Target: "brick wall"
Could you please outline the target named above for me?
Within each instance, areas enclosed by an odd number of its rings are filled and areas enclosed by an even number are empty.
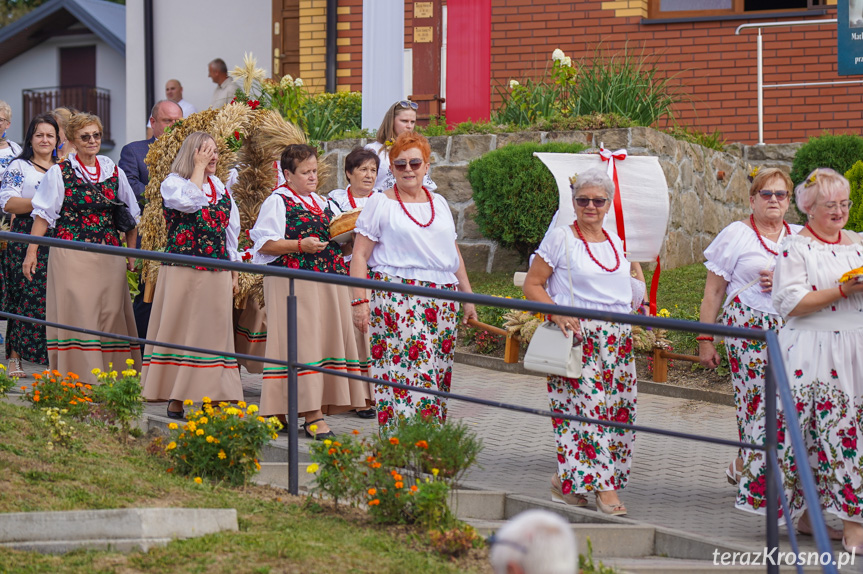
[[[638,53],[643,46],[647,54],[656,54],[661,71],[677,77],[692,101],[677,107],[679,122],[710,132],[719,129],[728,141],[757,142],[756,31],[750,30],[734,36],[736,27],[744,23],[778,21],[782,18],[670,24],[642,24],[647,8],[647,0],[583,1],[548,3],[536,3],[531,0],[492,0],[492,85],[503,85],[510,79],[542,73],[553,50],[559,47],[575,60],[592,55],[600,43],[606,51],[620,50],[627,44]],[[859,132],[863,126],[863,85],[826,87],[765,89],[764,101],[765,142],[800,141],[823,132]],[[837,74],[835,25],[769,29],[763,30],[764,84],[843,80]],[[836,18],[835,8],[831,8],[826,16],[813,18]]]
[[[326,0],[300,0],[299,14],[300,28],[300,77],[311,92],[317,92],[324,91],[326,83],[325,73],[326,65],[325,59],[326,53]]]

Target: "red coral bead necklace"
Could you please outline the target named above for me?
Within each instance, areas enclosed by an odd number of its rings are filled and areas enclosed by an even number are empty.
[[[217,201],[217,193],[216,188],[213,182],[211,177],[208,176],[208,181],[211,192],[209,195],[209,202],[214,205]]]
[[[421,223],[416,219],[413,216],[407,209],[400,196],[397,185],[394,185],[394,191],[396,198],[407,217],[420,227],[423,228],[430,226],[435,218],[435,209],[433,199],[431,193],[427,190],[425,186],[421,187],[426,194],[431,208],[431,216],[429,221],[425,224]]]
[[[600,263],[596,257],[591,252],[589,245],[580,228],[577,221],[574,222],[574,228],[578,236],[583,243],[588,254],[592,261],[598,265],[599,267],[607,272],[614,272],[620,267],[620,257],[614,245],[605,229],[602,229],[603,234],[611,246],[614,253],[616,262],[614,268],[609,268]]]
[[[323,214],[323,209],[318,205],[314,198],[310,193],[311,204],[307,203],[303,199],[298,193],[291,188],[285,183],[280,187],[284,187],[293,193],[294,195],[302,204],[309,212],[315,215],[319,215]]]
[[[825,239],[821,237],[816,233],[814,231],[808,223],[806,222],[805,227],[815,238],[824,243],[833,245],[841,243],[842,236],[841,229],[839,232],[837,239],[834,241],[830,241]]]
[[[750,222],[753,229],[759,241],[764,249],[769,253],[777,257],[778,253],[767,246],[755,222],[754,216],[752,213],[750,216]],[[791,235],[790,227],[787,222],[783,221],[783,223],[787,235]]]
[[[101,169],[100,164],[97,157],[95,163],[95,175],[89,171],[89,170],[80,160],[77,156],[75,158],[79,165],[86,174],[90,180],[94,182],[98,182],[101,176]]]

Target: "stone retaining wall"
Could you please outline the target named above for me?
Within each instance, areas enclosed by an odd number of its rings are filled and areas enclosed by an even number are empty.
[[[432,177],[438,186],[437,191],[449,201],[457,227],[460,248],[469,271],[510,272],[526,268],[518,253],[498,246],[496,242],[483,237],[475,221],[476,212],[472,189],[466,177],[468,162],[488,152],[509,144],[529,142],[577,142],[596,147],[601,141],[608,149],[626,148],[631,155],[652,155],[658,157],[667,180],[671,197],[671,217],[661,258],[663,267],[672,268],[703,261],[702,252],[720,230],[733,221],[749,215],[748,178],[749,164],[777,166],[790,171],[790,162],[799,144],[760,146],[731,145],[726,153],[677,140],[667,134],[648,128],[633,128],[572,132],[520,132],[507,134],[442,136],[429,138],[432,150]],[[344,158],[354,147],[368,143],[363,138],[326,142],[322,161],[331,168],[327,180],[322,183],[322,190],[345,188]],[[592,147],[586,153],[599,151]]]

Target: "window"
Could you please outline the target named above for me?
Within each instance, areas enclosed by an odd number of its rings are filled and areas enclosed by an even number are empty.
[[[650,18],[655,19],[712,17],[754,15],[792,11],[803,11],[814,8],[822,8],[826,6],[827,0],[650,0],[649,9]]]

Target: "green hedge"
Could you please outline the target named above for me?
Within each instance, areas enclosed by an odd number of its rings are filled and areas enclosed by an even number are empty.
[[[848,180],[850,184],[850,198],[853,202],[849,215],[849,219],[846,228],[859,232],[863,232],[863,161],[857,161],[849,171],[845,172],[845,176]]]
[[[495,240],[503,247],[515,249],[526,259],[539,245],[558,206],[558,190],[552,174],[542,162],[533,156],[534,152],[576,153],[586,149],[584,145],[559,143],[546,144],[526,143],[505,146],[472,161],[468,168],[468,177],[473,189],[473,196],[477,209],[477,223],[484,237]]]
[[[842,135],[834,135],[826,134],[818,137],[813,137],[797,151],[792,166],[790,176],[796,186],[800,184],[814,169],[824,167],[832,168],[842,175],[848,172],[856,162],[863,160],[863,140],[860,136],[848,134]]]

